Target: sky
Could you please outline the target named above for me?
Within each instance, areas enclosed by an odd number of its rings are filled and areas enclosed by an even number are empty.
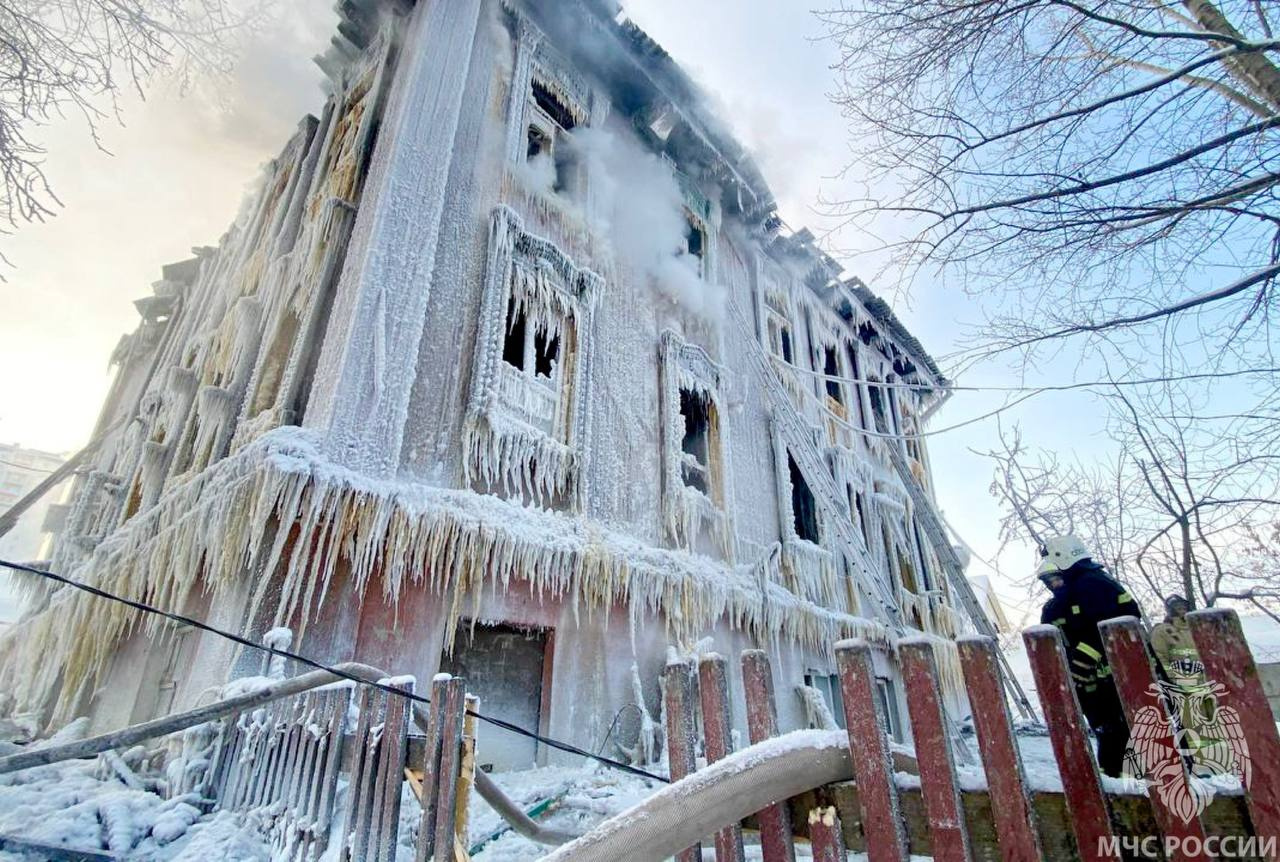
[[[0,250],[11,262],[0,285],[0,367],[20,370],[0,375],[0,440],[55,452],[72,452],[87,440],[110,379],[107,359],[120,336],[138,323],[132,300],[148,295],[161,265],[187,257],[192,246],[215,244],[231,222],[262,164],[276,154],[305,112],[322,107],[321,75],[309,58],[323,50],[334,22],[329,2],[278,0],[274,19],[247,36],[231,79],[180,92],[170,81],[157,81],[144,100],[132,95],[122,100],[119,123],[109,119],[99,128],[103,149],[96,148],[82,122],[71,118],[43,129],[47,173],[64,206],[54,218],[0,237]],[[805,4],[747,0],[630,0],[623,8],[702,85],[731,127],[755,156],[789,224],[822,234],[827,225],[818,202],[850,191],[842,169],[858,164],[838,109],[830,102],[836,53]],[[996,429],[992,419],[932,437],[929,444],[940,506],[955,529],[987,561],[996,556],[998,507],[989,492],[991,465],[970,450],[989,449]],[[1089,453],[1101,444],[1100,412],[1087,394],[1047,394],[1005,414],[1005,421],[1020,421],[1034,444]],[[889,295],[899,316],[936,358],[955,350],[961,324],[979,321],[978,309],[955,286],[919,280],[908,295]],[[999,406],[1002,396],[959,391],[933,421],[936,428],[961,423]],[[973,370],[960,383],[1014,382],[1018,369],[994,366]],[[1014,547],[996,562],[1021,578],[1032,564],[1030,548]],[[996,581],[1014,623],[1027,603],[1026,591]],[[848,271],[868,279],[877,265],[875,256],[843,259]],[[863,238],[835,237],[836,247],[856,246]],[[0,620],[13,609],[0,588]],[[990,573],[984,562],[975,559],[971,572]]]

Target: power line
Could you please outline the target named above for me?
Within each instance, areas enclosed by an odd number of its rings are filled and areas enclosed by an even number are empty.
[[[4,459],[0,459],[0,464],[37,473],[50,474],[55,471],[51,469],[44,469],[10,461]]]
[[[294,652],[257,643],[236,634],[219,629],[201,621],[120,596],[58,574],[33,567],[0,559],[0,566],[38,576],[75,588],[95,596],[117,602],[143,612],[161,616],[221,637],[246,647],[300,663],[361,685],[367,685],[423,705],[430,705],[431,701],[424,697],[381,682],[370,682],[354,675]],[[546,737],[506,721],[467,709],[469,714],[490,724],[532,739],[567,753],[571,753],[632,774],[664,783],[670,783],[669,779],[610,758],[599,755],[565,742]]]

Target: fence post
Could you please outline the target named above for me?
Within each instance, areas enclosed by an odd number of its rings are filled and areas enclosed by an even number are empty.
[[[1236,612],[1230,609],[1212,608],[1189,613],[1188,619],[1208,681],[1226,687],[1221,698],[1235,710],[1248,748],[1248,762],[1242,782],[1255,835],[1280,842],[1280,737],[1251,652],[1248,647]],[[1280,853],[1273,844],[1271,859],[1280,858]]]
[[[440,767],[441,741],[441,718],[450,674],[437,674],[433,679],[425,735],[422,764],[423,780],[422,812],[414,862],[426,862],[434,858],[436,838],[435,831],[438,779]]]
[[[761,650],[746,650],[741,654],[749,742],[754,745],[777,735],[777,717],[772,674],[768,654]],[[789,808],[784,801],[769,806],[758,812],[763,862],[796,862]]]
[[[1024,631],[1023,636],[1062,781],[1078,852],[1084,862],[1119,859],[1106,802],[1103,793],[1091,744],[1068,669],[1065,651],[1058,628],[1050,625],[1037,625]]]
[[[462,755],[459,775],[458,798],[455,819],[455,834],[467,841],[469,826],[469,804],[471,790],[474,784],[475,762],[477,743],[477,714],[480,708],[479,697],[469,693],[464,696],[464,715],[462,735]]]
[[[703,718],[706,757],[708,764],[718,761],[732,753],[732,724],[728,694],[727,660],[719,654],[708,654],[699,661],[699,688]],[[741,825],[734,822],[718,831],[715,837],[716,862],[743,862],[745,855]]]
[[[327,741],[323,751],[324,759],[319,790],[313,816],[309,819],[311,842],[318,843],[316,856],[320,856],[327,847],[336,799],[336,788],[340,773],[344,742],[346,721],[353,691],[349,686],[337,690],[332,704],[325,736]]]
[[[1136,751],[1143,769],[1153,782],[1159,783],[1159,776],[1180,774],[1185,792],[1177,809],[1170,805],[1173,801],[1161,793],[1150,793],[1151,804],[1161,832],[1168,838],[1178,838],[1173,859],[1191,860],[1200,858],[1206,835],[1192,796],[1186,767],[1179,752],[1172,724],[1151,664],[1151,657],[1142,623],[1135,616],[1104,621],[1098,625],[1129,728],[1153,735],[1149,742]],[[1186,839],[1195,840],[1197,849],[1193,854],[1185,851]]]
[[[883,719],[879,712],[871,648],[865,641],[854,639],[839,642],[835,645],[851,758],[854,772],[863,830],[870,862],[906,862],[908,857],[904,831],[899,809],[896,787],[893,783],[891,757]]]
[[[465,708],[464,679],[452,677],[444,683],[444,699],[441,714],[440,751],[439,769],[436,778],[435,845],[434,849],[436,862],[451,862],[454,858],[454,831],[461,752],[461,740]]]
[[[365,686],[370,695],[365,710],[362,714],[363,734],[358,731],[353,743],[363,752],[358,772],[353,765],[348,788],[349,799],[347,829],[351,841],[344,843],[344,851],[349,851],[349,858],[355,862],[367,862],[369,841],[374,821],[374,788],[381,745],[381,734],[377,728],[384,720],[388,697],[383,690]],[[368,714],[368,723],[364,722],[364,715]]]
[[[832,806],[810,809],[808,817],[813,862],[845,862],[847,855],[845,850],[841,825],[836,808]]]
[[[958,639],[957,643],[969,701],[985,772],[999,847],[1004,862],[1037,862],[1041,856],[1035,817],[1028,795],[1024,770],[1013,732],[1011,719],[997,662],[995,641],[987,637],[975,636]]]
[[[388,693],[382,733],[380,741],[377,774],[373,796],[375,807],[371,831],[372,851],[369,855],[379,862],[394,862],[397,842],[411,701],[406,697]],[[412,677],[386,681],[394,688],[409,694],[413,694],[415,683]]]
[[[695,754],[694,699],[692,667],[687,662],[669,663],[663,671],[666,730],[670,778],[673,783],[694,772],[696,768]],[[677,862],[701,862],[701,844],[695,844],[675,855]]]
[[[939,862],[969,862],[970,853],[967,829],[957,787],[949,730],[944,713],[932,643],[926,639],[908,639],[899,642],[899,653],[921,780],[922,793],[929,825],[933,858]]]

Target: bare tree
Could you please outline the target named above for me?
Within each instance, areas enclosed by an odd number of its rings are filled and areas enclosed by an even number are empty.
[[[1199,389],[1169,381],[1142,392],[1116,385],[1106,397],[1111,419],[1107,430],[1117,453],[1111,461],[1084,466],[1051,453],[1031,453],[1016,433],[1000,435],[1000,448],[987,453],[997,466],[991,491],[1005,506],[1001,537],[1004,542],[1025,538],[1039,544],[1047,534],[1076,533],[1094,549],[1097,558],[1148,599],[1160,600],[1178,592],[1194,605],[1211,606],[1223,599],[1245,600],[1269,611],[1280,597],[1280,554],[1274,544],[1280,500],[1280,464],[1276,393],[1265,392],[1245,409],[1217,416],[1204,410]]]
[[[196,70],[225,69],[230,60],[226,35],[247,19],[253,10],[235,12],[224,0],[0,0],[0,189],[0,220],[12,227],[51,216],[59,202],[44,172],[44,154],[37,128],[57,118],[74,114],[82,118],[96,141],[99,123],[118,110],[118,97],[123,87],[141,93],[157,71],[167,67],[184,77]]]
[[[1280,272],[1280,66],[1280,4],[1244,0],[852,0],[820,14],[841,49],[839,103],[852,123],[857,169],[870,171],[866,199],[841,201],[835,208],[848,225],[879,233],[886,216],[905,223],[906,239],[892,242],[901,262],[940,266],[992,303],[991,320],[976,336],[970,356],[1054,346],[1070,336],[1134,335],[1184,320],[1209,347],[1174,357],[1193,366],[1216,363],[1227,355],[1254,365],[1269,348],[1265,337]],[[1142,357],[1146,348],[1129,341],[1129,357]]]

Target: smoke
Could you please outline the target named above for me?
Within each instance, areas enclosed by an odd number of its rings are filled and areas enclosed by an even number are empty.
[[[618,262],[642,275],[647,285],[663,298],[700,317],[718,322],[723,314],[724,291],[699,276],[700,260],[686,251],[688,226],[684,209],[684,198],[671,167],[660,157],[642,147],[638,142],[599,128],[581,128],[572,134],[576,156],[585,163],[591,182],[588,218],[596,232],[610,239]]]

